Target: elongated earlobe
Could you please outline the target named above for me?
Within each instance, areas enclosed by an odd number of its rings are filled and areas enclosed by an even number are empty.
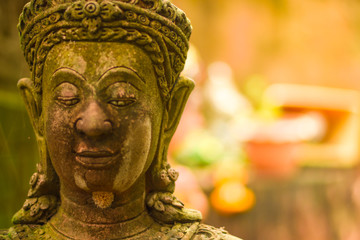
[[[194,82],[186,77],[179,78],[172,91],[170,97],[164,110],[162,129],[163,136],[160,139],[156,161],[154,161],[150,171],[149,178],[152,185],[151,190],[173,192],[175,187],[175,183],[177,176],[176,171],[172,170],[167,160],[167,155],[169,144],[173,135],[174,134],[180,120],[183,111],[189,96],[194,87]]]
[[[36,197],[49,194],[58,191],[58,182],[57,176],[52,166],[47,150],[47,145],[46,140],[44,136],[44,123],[41,117],[41,109],[40,95],[35,92],[35,88],[31,79],[25,78],[19,80],[18,87],[22,96],[32,124],[34,129],[39,149],[40,164],[39,162],[38,167],[37,172],[33,175],[31,187],[28,193],[28,197]]]
[[[168,116],[167,117],[167,121],[165,129],[165,137],[167,141],[167,145],[169,143],[172,137],[175,132],[186,104],[187,100],[195,85],[193,81],[188,78],[184,77],[180,77],[178,81],[172,90],[170,98],[168,102],[167,109]]]
[[[30,118],[30,120],[34,129],[35,133],[37,137],[42,136],[42,132],[39,125],[39,121],[41,113],[41,109],[40,104],[38,100],[38,98],[35,92],[35,88],[31,79],[27,78],[23,78],[18,81],[18,85],[17,85],[20,91],[22,97],[25,103],[26,108]]]
[[[160,158],[157,162],[157,165],[153,166],[149,179],[151,179],[153,185],[150,193],[147,197],[146,203],[151,215],[156,219],[161,222],[173,224],[177,222],[187,223],[192,222],[201,221],[202,217],[200,212],[195,210],[187,209],[184,206],[177,198],[172,195],[175,188],[175,182],[178,177],[178,172],[170,167],[167,160],[167,153],[169,144],[172,137],[175,132],[179,122],[189,96],[194,87],[194,82],[188,78],[182,77],[179,79],[171,93],[164,116],[164,137],[161,145],[159,154]]]

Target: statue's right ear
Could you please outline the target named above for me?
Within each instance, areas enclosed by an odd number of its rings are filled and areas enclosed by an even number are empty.
[[[24,78],[19,80],[17,85],[19,89],[23,99],[30,118],[32,124],[36,134],[42,136],[41,131],[39,127],[39,121],[41,113],[41,109],[39,105],[40,104],[37,100],[38,97],[35,91],[35,88],[33,82],[28,78]]]

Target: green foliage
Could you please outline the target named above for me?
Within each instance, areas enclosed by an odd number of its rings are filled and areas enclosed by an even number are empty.
[[[222,143],[218,139],[212,135],[207,131],[203,130],[199,130],[193,132],[187,136],[184,142],[177,153],[175,153],[175,160],[181,164],[191,167],[202,167],[210,165],[221,159],[224,154],[224,147]]]
[[[14,213],[20,209],[22,205],[29,187],[27,182],[34,171],[35,161],[37,158],[37,150],[34,136],[24,107],[20,103],[20,96],[14,99],[15,93],[13,94],[8,94],[0,95],[0,167],[1,171],[0,178],[0,228],[8,228],[11,224],[11,219]],[[12,97],[6,99],[5,95],[12,96]]]

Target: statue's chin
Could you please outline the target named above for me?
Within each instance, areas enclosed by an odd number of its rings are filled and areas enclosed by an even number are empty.
[[[144,175],[134,174],[129,174],[124,171],[119,171],[115,172],[114,169],[88,169],[80,167],[75,167],[73,174],[73,179],[77,188],[91,194],[94,192],[110,192],[116,195],[120,195],[128,191],[132,187],[136,187],[137,193],[142,190],[142,184],[141,180],[145,181]]]
[[[75,183],[77,187],[85,191],[90,192],[112,192],[113,190],[113,181],[110,176],[102,173],[103,172],[86,171],[85,173],[81,173],[81,171],[75,171],[74,176]]]

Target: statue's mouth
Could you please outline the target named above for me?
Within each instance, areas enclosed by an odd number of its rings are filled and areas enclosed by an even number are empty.
[[[103,150],[105,151],[83,150],[79,152],[74,153],[76,154],[75,160],[79,163],[85,167],[90,168],[103,168],[111,166],[115,161],[116,158],[118,154],[114,152]]]

